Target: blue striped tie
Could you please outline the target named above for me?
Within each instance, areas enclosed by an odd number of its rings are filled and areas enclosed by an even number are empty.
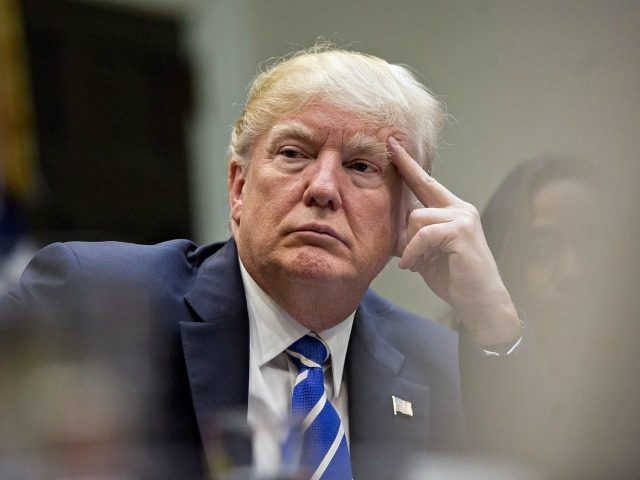
[[[301,421],[302,449],[302,466],[310,475],[310,480],[352,480],[352,475],[348,447],[343,426],[338,413],[327,398],[324,385],[323,365],[328,358],[328,350],[322,341],[310,335],[306,335],[291,345],[287,352],[299,371],[293,390],[292,399],[292,415]]]

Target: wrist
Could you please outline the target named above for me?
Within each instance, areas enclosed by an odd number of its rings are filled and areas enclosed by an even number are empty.
[[[524,329],[524,323],[519,316],[515,307],[509,298],[509,301],[496,304],[486,307],[477,307],[471,311],[465,312],[455,312],[460,324],[466,335],[478,345],[484,347],[490,347],[508,344],[512,344],[522,337]]]

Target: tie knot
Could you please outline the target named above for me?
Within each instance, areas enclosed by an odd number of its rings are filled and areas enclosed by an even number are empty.
[[[305,335],[290,346],[286,351],[299,368],[305,368],[321,367],[328,358],[328,349],[322,341],[310,335]]]

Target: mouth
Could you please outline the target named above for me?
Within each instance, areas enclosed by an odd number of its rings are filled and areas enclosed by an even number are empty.
[[[296,229],[296,232],[320,238],[335,239],[346,245],[347,243],[333,228],[327,225],[313,223],[304,225]]]

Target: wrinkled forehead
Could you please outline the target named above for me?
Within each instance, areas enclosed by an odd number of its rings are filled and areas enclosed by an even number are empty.
[[[388,154],[387,139],[392,135],[401,141],[411,151],[415,150],[410,137],[401,126],[389,123],[385,116],[372,116],[340,107],[327,102],[323,102],[316,99],[285,115],[273,122],[264,136],[272,138],[293,137],[313,143],[323,143],[329,140],[340,143],[353,149]]]
[[[298,120],[288,120],[275,124],[268,132],[269,142],[276,142],[287,139],[292,139],[314,146],[329,144],[356,150],[365,150],[372,153],[387,154],[386,139],[388,135],[383,133],[385,129],[364,129],[349,125],[333,125],[310,123]]]

